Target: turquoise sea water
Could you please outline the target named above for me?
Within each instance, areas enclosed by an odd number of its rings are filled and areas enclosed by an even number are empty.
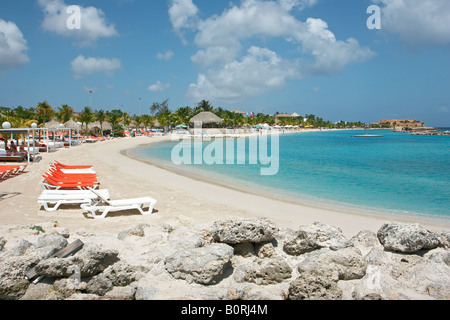
[[[174,165],[170,157],[175,146],[180,146],[180,142],[165,142],[134,150],[134,155],[171,169],[185,170],[211,180],[246,190],[253,190],[306,203],[311,202],[325,206],[340,204],[344,206],[372,209],[399,214],[432,216],[446,219],[450,217],[450,136],[416,136],[384,130],[368,132],[383,135],[383,138],[352,138],[353,135],[365,134],[365,131],[344,131],[316,132],[280,135],[279,140],[279,172],[272,176],[261,176],[260,169],[269,165],[256,164],[248,165],[249,141],[246,145],[247,163],[240,165]],[[211,142],[203,142],[203,150],[211,146]],[[267,155],[270,156],[270,137]],[[224,160],[226,156],[226,150],[224,145]]]

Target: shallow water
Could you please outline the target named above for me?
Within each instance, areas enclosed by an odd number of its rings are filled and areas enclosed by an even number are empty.
[[[261,158],[254,148],[253,140],[245,139],[245,146],[237,140],[228,140],[228,150],[226,140],[204,142],[196,152],[193,142],[164,142],[131,151],[134,155],[171,169],[184,170],[197,174],[208,180],[225,184],[247,190],[252,190],[302,202],[309,202],[322,205],[337,205],[378,210],[405,215],[421,215],[450,219],[450,136],[415,136],[383,130],[368,132],[383,138],[354,138],[353,135],[364,135],[366,131],[337,131],[284,134],[279,135],[279,169],[276,175],[261,176],[261,168],[269,168],[274,163],[271,152],[272,143],[276,144],[277,140],[268,138],[267,159]],[[175,149],[175,160],[179,160],[184,155],[194,163],[196,154],[207,154],[221,164],[206,165],[207,158],[199,158],[203,164],[174,164],[172,154]],[[191,146],[192,154],[180,150],[187,146]],[[237,151],[242,147],[245,152],[244,157]],[[259,137],[256,145],[263,141]],[[269,162],[262,163],[263,160],[273,160]],[[230,152],[232,143],[234,152]],[[237,164],[244,159],[243,164]]]

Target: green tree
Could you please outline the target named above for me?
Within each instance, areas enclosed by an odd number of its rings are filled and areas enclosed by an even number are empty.
[[[94,122],[95,118],[95,114],[92,109],[91,107],[85,107],[81,113],[80,114],[78,120],[86,125],[86,134],[89,134],[88,125],[93,122]]]
[[[49,121],[53,120],[55,114],[55,110],[49,105],[47,101],[43,101],[45,102],[40,102],[36,107],[37,112],[35,116],[39,123],[43,124],[44,123],[51,122]]]
[[[203,110],[201,111],[205,111],[214,112],[214,108],[209,101],[203,100],[199,103],[198,102],[197,108]]]
[[[180,122],[182,122],[179,124],[183,124],[188,126],[191,118],[193,117],[193,109],[187,106],[185,107],[183,107],[176,110],[178,111],[175,112],[181,120]]]
[[[107,112],[106,112],[103,110],[99,110],[95,112],[95,117],[94,115],[95,120],[99,122],[100,124],[101,132],[102,137],[103,135],[103,123],[107,121]]]
[[[168,99],[160,103],[155,102],[150,108],[151,113],[157,116],[162,113],[168,115],[169,112],[170,114],[170,110],[168,106],[168,101],[169,101]]]
[[[56,114],[61,123],[65,123],[70,120],[73,116],[74,110],[73,112],[73,108],[65,104],[58,108],[58,112]]]
[[[122,111],[120,110],[115,109],[110,112],[107,113],[107,118],[109,122],[110,122],[113,129],[113,137],[115,137],[116,126],[117,126],[119,122],[122,117]]]

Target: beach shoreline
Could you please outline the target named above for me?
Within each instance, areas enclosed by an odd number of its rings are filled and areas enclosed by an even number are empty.
[[[252,192],[247,192],[208,181],[168,170],[129,156],[130,150],[171,139],[167,137],[151,137],[122,138],[93,144],[87,144],[42,155],[42,161],[30,165],[25,174],[1,182],[0,192],[9,195],[1,201],[0,215],[3,225],[34,224],[51,220],[57,221],[62,226],[71,230],[87,230],[98,234],[116,232],[141,223],[162,224],[177,220],[192,223],[209,223],[230,218],[241,218],[264,217],[283,227],[289,227],[293,229],[319,221],[340,228],[346,236],[352,237],[363,230],[377,231],[385,222],[392,221],[411,223],[419,223],[430,230],[441,231],[450,230],[448,221],[438,221],[432,218],[420,217],[393,217],[385,214],[375,215],[328,208],[310,206],[280,199],[272,198]],[[154,214],[145,217],[136,212],[124,212],[112,213],[104,220],[95,220],[75,206],[62,208],[56,212],[45,212],[36,201],[43,189],[38,185],[42,175],[54,160],[69,164],[88,164],[93,165],[100,179],[101,187],[110,191],[113,200],[149,196],[158,200]]]

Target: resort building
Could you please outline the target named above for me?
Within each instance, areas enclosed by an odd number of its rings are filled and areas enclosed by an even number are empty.
[[[379,122],[380,125],[387,124],[394,128],[398,127],[403,128],[418,128],[425,127],[425,124],[413,119],[384,119]]]

